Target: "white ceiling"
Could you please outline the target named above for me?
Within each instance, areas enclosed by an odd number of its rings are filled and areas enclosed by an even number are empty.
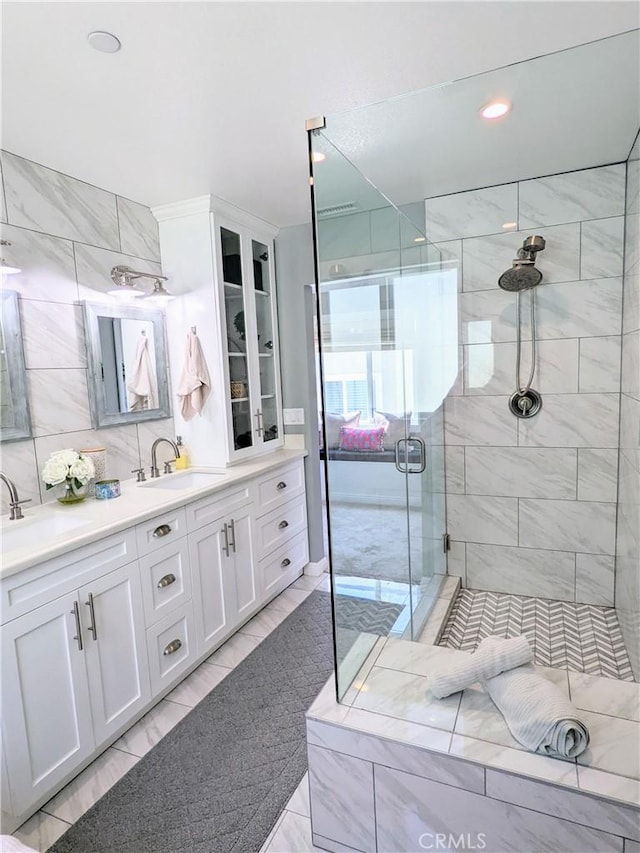
[[[542,0],[490,2],[233,2],[2,2],[2,148],[152,206],[212,192],[282,227],[310,219],[304,122],[307,117],[341,111],[638,27],[640,8],[637,2],[546,2]],[[86,44],[88,31],[105,28],[122,39],[122,51],[112,55],[97,53]]]

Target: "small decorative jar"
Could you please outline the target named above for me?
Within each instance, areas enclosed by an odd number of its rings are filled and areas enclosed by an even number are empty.
[[[246,387],[244,382],[238,381],[232,381],[230,384],[231,397],[234,399],[243,398],[246,394]]]
[[[97,481],[95,484],[95,495],[96,499],[110,499],[118,497],[121,495],[120,482],[118,479],[112,479],[108,480]]]
[[[87,484],[86,488],[88,497],[95,497],[95,487],[96,481],[104,480],[106,476],[106,448],[99,448],[91,448],[80,450],[80,454],[92,460],[94,467],[94,475]]]

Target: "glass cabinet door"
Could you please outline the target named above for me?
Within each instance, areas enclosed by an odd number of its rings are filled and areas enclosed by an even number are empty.
[[[229,384],[228,393],[230,401],[233,443],[235,451],[252,446],[254,442],[250,390],[249,358],[247,344],[248,323],[246,311],[241,238],[239,234],[222,226],[220,232],[224,296],[224,306],[226,325]]]
[[[272,442],[279,437],[276,373],[272,287],[269,260],[269,248],[259,241],[251,240],[251,250],[255,308],[259,376],[258,431],[264,443]]]

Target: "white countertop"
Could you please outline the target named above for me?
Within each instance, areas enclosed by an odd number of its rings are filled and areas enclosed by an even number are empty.
[[[2,538],[2,564],[0,568],[0,577],[6,577],[141,522],[167,511],[227,488],[307,455],[305,450],[279,450],[259,458],[224,469],[193,467],[184,472],[211,472],[219,475],[215,480],[200,487],[176,490],[161,487],[161,480],[180,477],[182,471],[140,484],[133,479],[121,481],[121,497],[105,500],[87,499],[80,503],[64,507],[56,501],[24,510],[24,518],[15,522],[3,517],[0,527]],[[23,531],[33,527],[35,541],[21,547],[10,547],[4,533],[16,529],[18,524]],[[55,531],[56,522],[73,518],[79,522],[78,526],[61,533]],[[47,529],[46,520],[51,521],[51,533]]]

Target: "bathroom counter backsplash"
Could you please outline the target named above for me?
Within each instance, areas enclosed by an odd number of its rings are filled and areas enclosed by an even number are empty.
[[[121,483],[121,496],[112,500],[98,500],[91,498],[72,506],[48,504],[24,510],[24,519],[14,521],[3,518],[0,528],[2,551],[1,577],[6,577],[114,533],[118,532],[162,513],[222,490],[307,455],[304,450],[278,450],[264,457],[224,469],[193,467],[184,472],[162,475],[159,479],[138,483],[133,479]],[[198,472],[217,474],[213,481],[187,488],[161,487],[162,479],[169,480]],[[20,531],[19,540],[15,545],[11,543],[12,531]],[[31,527],[34,533],[30,538],[27,533]]]

